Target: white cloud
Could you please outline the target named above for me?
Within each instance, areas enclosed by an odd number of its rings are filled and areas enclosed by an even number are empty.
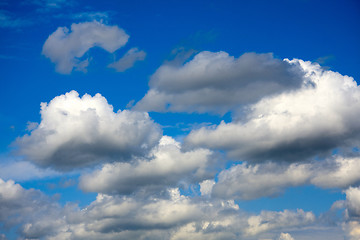
[[[0,166],[0,178],[7,180],[10,179],[17,181],[24,181],[49,177],[54,177],[60,175],[60,173],[49,169],[44,169],[36,167],[36,166],[29,162],[23,161],[9,160],[5,163],[1,163]]]
[[[145,187],[157,192],[160,189],[165,189],[170,186],[176,186],[180,181],[195,182],[213,176],[212,173],[207,171],[208,166],[211,162],[211,151],[204,149],[199,149],[187,152],[182,152],[180,144],[170,137],[163,136],[158,146],[154,148],[146,158],[138,158],[129,163],[121,163],[105,164],[102,169],[86,175],[82,176],[80,182],[80,189],[87,191],[98,192],[110,194],[128,194],[140,189],[143,191]]]
[[[126,196],[98,194],[97,199],[81,210],[75,205],[69,204],[62,207],[39,191],[25,189],[11,181],[0,180],[0,220],[5,227],[19,226],[19,234],[24,238],[49,239],[140,239],[224,239],[252,239],[260,234],[271,231],[270,235],[274,237],[287,228],[298,229],[313,223],[314,215],[310,212],[285,210],[281,212],[272,212],[264,211],[259,215],[250,215],[245,213],[232,201],[212,201],[201,199],[193,199],[188,196],[181,195],[179,189],[168,189],[167,194],[161,197],[138,195]]]
[[[200,187],[200,191],[202,196],[210,196],[212,192],[213,187],[215,183],[215,181],[211,180],[205,180],[200,183],[199,182]]]
[[[360,158],[356,157],[348,158],[338,156],[321,161],[313,161],[305,163],[279,164],[271,162],[267,163],[250,165],[246,163],[236,165],[226,170],[221,171],[218,176],[218,180],[209,191],[212,191],[212,196],[220,198],[231,199],[244,199],[249,200],[264,197],[273,197],[284,192],[286,188],[308,184],[312,184],[322,188],[338,188],[345,189],[360,182],[360,175],[358,174],[360,170]]]
[[[352,217],[358,217],[360,220],[360,188],[352,187],[350,187],[345,191],[346,195],[346,203],[348,211],[349,216]]]
[[[360,90],[353,78],[334,72],[324,70],[317,64],[300,60],[294,60],[289,62],[301,69],[307,74],[305,80],[313,84],[306,84],[300,89],[265,98],[254,104],[249,106],[247,115],[228,123],[223,122],[215,128],[203,128],[192,131],[185,140],[190,145],[224,150],[228,152],[229,156],[240,160],[255,161],[275,160],[279,161],[300,161],[312,156],[330,153],[333,148],[340,147],[353,147],[358,141],[360,126],[358,119],[360,112]]]
[[[288,233],[281,233],[278,240],[296,240]]]
[[[18,144],[20,153],[24,155],[33,162],[44,167],[51,167],[62,170],[70,170],[76,167],[85,166],[94,163],[98,163],[110,160],[115,161],[128,161],[132,155],[145,155],[151,148],[157,144],[161,136],[161,131],[158,125],[151,120],[147,113],[135,112],[126,110],[114,112],[112,107],[103,96],[97,94],[93,97],[86,94],[80,98],[76,91],[72,91],[63,95],[56,97],[48,103],[41,103],[41,121],[38,127],[31,131],[31,135],[26,135],[17,139],[16,143]]]
[[[350,221],[343,223],[343,228],[345,232],[346,233],[348,238],[346,239],[353,240],[359,240],[360,238],[360,222],[358,221]]]
[[[307,170],[309,169],[307,165],[292,164],[289,167],[285,166],[281,166],[273,163],[269,163],[260,165],[249,166],[245,163],[234,166],[227,170],[223,170],[218,176],[218,181],[214,186],[212,190],[212,195],[216,197],[235,199],[244,199],[248,200],[266,196],[274,196],[283,192],[285,188],[292,186],[297,186],[306,183],[312,174]]]
[[[248,220],[249,227],[245,230],[248,235],[255,235],[261,232],[268,231],[275,228],[284,227],[288,227],[306,225],[313,223],[315,220],[315,215],[311,212],[305,212],[299,208],[296,212],[285,210],[281,212],[262,211],[260,215],[250,217]]]
[[[113,63],[112,63],[107,67],[113,68],[117,71],[119,72],[123,72],[128,69],[134,66],[135,62],[144,60],[146,56],[146,54],[143,50],[139,51],[138,48],[131,48],[124,56],[117,61]]]
[[[45,235],[51,235],[60,230],[64,222],[60,215],[60,206],[39,191],[33,189],[27,190],[23,188],[18,184],[15,184],[13,180],[4,181],[0,178],[0,221],[5,229],[13,227],[19,224],[21,225],[19,229],[20,234],[29,238],[39,238]]]
[[[149,85],[150,89],[143,99],[136,104],[135,109],[150,111],[195,112],[211,112],[223,114],[231,110],[237,109],[242,104],[253,103],[266,96],[298,88],[302,83],[302,73],[287,62],[276,59],[270,54],[263,54],[247,53],[237,58],[230,56],[225,52],[209,52],[205,51],[196,55],[193,59],[181,66],[177,66],[165,64],[160,67],[151,78]]]
[[[50,58],[51,61],[56,64],[56,71],[60,73],[67,74],[71,73],[73,68],[84,71],[88,63],[89,59],[81,59],[90,48],[96,47],[100,47],[108,52],[112,53],[126,44],[129,37],[124,31],[117,26],[109,26],[97,21],[92,22],[85,22],[71,25],[71,31],[66,27],[59,27],[55,32],[50,35],[44,44],[42,52],[46,57]]]

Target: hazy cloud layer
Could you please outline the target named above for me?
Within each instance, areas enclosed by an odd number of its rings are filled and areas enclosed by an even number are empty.
[[[134,66],[135,62],[144,60],[146,56],[146,54],[144,51],[140,50],[137,49],[139,48],[132,48],[127,52],[126,52],[124,56],[117,61],[113,63],[112,63],[107,67],[113,68],[117,71],[119,72],[123,72],[128,69]]]
[[[104,161],[127,161],[134,155],[142,155],[147,154],[150,149],[157,144],[161,136],[161,131],[158,125],[151,120],[147,113],[129,111],[127,110],[114,112],[112,107],[103,96],[97,94],[93,97],[86,94],[80,98],[78,92],[72,91],[63,95],[56,97],[48,103],[41,103],[41,122],[30,134],[17,139],[16,143],[19,147],[19,152],[38,165],[45,167],[52,167],[61,170],[70,170],[74,168]]]
[[[125,31],[117,26],[109,26],[97,21],[85,22],[76,24],[72,24],[70,30],[66,27],[59,27],[55,32],[50,35],[44,44],[42,53],[52,61],[56,66],[56,71],[63,74],[70,74],[74,68],[81,71],[86,71],[86,68],[89,62],[89,58],[84,59],[83,56],[90,48],[96,47],[100,47],[108,52],[112,53],[127,43],[129,36],[125,32]]]
[[[247,53],[237,58],[230,56],[225,52],[209,52],[205,51],[198,54],[188,62],[183,65],[179,66],[168,64],[162,65],[152,76],[149,84],[150,89],[143,99],[136,104],[135,109],[164,112],[168,111],[175,112],[210,112],[223,114],[231,110],[239,108],[239,105],[252,103],[257,101],[264,97],[283,92],[295,89],[301,86],[303,82],[301,71],[288,62],[277,59],[270,54],[265,54]]]
[[[320,155],[324,156],[334,148],[341,147],[354,147],[358,142],[360,124],[358,117],[360,113],[360,90],[353,78],[334,72],[324,70],[317,64],[300,60],[294,60],[289,62],[306,73],[305,79],[309,83],[303,85],[300,89],[265,98],[248,107],[248,113],[237,120],[236,116],[233,122],[227,123],[223,122],[215,128],[203,128],[191,132],[185,141],[190,145],[224,150],[228,152],[229,156],[240,160],[253,161],[275,160],[280,161],[301,161],[309,157]]]
[[[159,145],[145,158],[134,159],[131,163],[116,163],[104,165],[101,170],[82,176],[80,182],[80,187],[82,190],[109,194],[128,194],[140,189],[148,189],[152,191],[159,191],[169,187],[178,185],[180,181],[190,183],[194,183],[213,176],[215,172],[211,172],[208,165],[213,161],[210,150],[200,149],[182,153],[180,143],[165,135],[160,141]]]

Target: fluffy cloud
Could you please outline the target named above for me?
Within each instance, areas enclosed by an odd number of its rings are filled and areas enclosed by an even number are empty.
[[[278,240],[296,240],[288,233],[281,233]]]
[[[151,78],[149,85],[150,89],[143,99],[136,104],[135,109],[150,111],[195,112],[213,112],[222,114],[237,108],[242,104],[252,103],[266,96],[298,88],[302,83],[302,73],[289,62],[279,60],[273,57],[272,54],[263,54],[247,53],[236,59],[225,52],[209,52],[205,51],[198,54],[190,61],[181,66],[177,66],[166,64],[160,67]]]
[[[74,68],[78,70],[85,71],[89,61],[89,59],[81,59],[90,48],[96,47],[100,47],[108,52],[112,53],[127,43],[129,36],[121,29],[117,26],[109,26],[93,20],[93,22],[86,22],[71,25],[71,31],[66,27],[59,27],[55,32],[50,35],[44,44],[42,52],[46,57],[50,58],[51,61],[56,64],[56,71],[65,74],[69,74]]]
[[[345,206],[345,216],[346,220],[342,225],[343,229],[347,236],[349,240],[356,240],[360,239],[360,188],[358,187],[351,187],[344,191],[346,195],[346,200],[344,201],[340,201],[338,205],[344,204],[343,205],[344,208]]]
[[[166,188],[170,186],[176,186],[180,180],[188,182],[199,181],[214,175],[209,171],[208,166],[212,160],[211,151],[202,149],[186,152],[181,151],[180,143],[170,137],[164,136],[157,147],[153,149],[147,158],[136,159],[130,163],[116,163],[104,165],[102,169],[86,175],[82,176],[80,182],[80,188],[86,191],[98,192],[103,193],[112,194],[116,193],[125,194],[131,193],[137,190],[146,188],[158,191],[161,188]]]
[[[0,222],[2,223],[2,227],[9,228],[19,224],[21,225],[19,233],[27,238],[40,238],[45,235],[51,235],[59,231],[64,223],[64,221],[60,213],[60,208],[58,204],[50,199],[39,191],[31,189],[27,190],[23,188],[18,184],[15,184],[12,180],[4,181],[0,178]]]
[[[115,161],[126,161],[134,155],[145,155],[151,148],[157,144],[161,136],[161,131],[158,125],[153,122],[149,117],[147,113],[128,111],[129,110],[114,112],[112,106],[108,104],[106,99],[99,94],[92,97],[86,94],[80,98],[78,92],[72,91],[63,95],[56,97],[48,103],[41,103],[41,123],[30,134],[17,139],[20,153],[24,155],[33,162],[44,167],[51,167],[62,170],[70,170],[75,167],[86,166],[93,163],[110,160]]]
[[[203,128],[191,132],[186,140],[189,145],[200,146],[215,149],[227,150],[230,157],[250,161],[278,160],[287,161],[300,161],[313,156],[327,154],[334,148],[346,146],[353,147],[358,141],[360,126],[358,119],[360,112],[360,90],[353,78],[330,71],[324,70],[317,64],[300,60],[293,60],[289,62],[306,73],[304,79],[310,84],[304,84],[301,89],[264,98],[255,104],[249,106],[247,115],[228,123],[223,122],[215,128]]]
[[[279,164],[273,163],[267,163],[251,165],[244,163],[234,166],[226,170],[221,171],[218,176],[218,180],[212,187],[208,192],[212,192],[212,196],[220,198],[237,199],[243,199],[248,200],[263,197],[272,197],[281,194],[286,188],[308,184],[312,184],[324,188],[338,188],[345,189],[360,182],[360,178],[359,174],[360,168],[360,157],[346,158],[338,156],[321,161],[314,161],[306,163]]]
[[[119,72],[123,72],[128,69],[134,66],[135,62],[138,61],[142,61],[145,59],[146,55],[147,54],[143,51],[140,51],[136,48],[131,48],[124,56],[117,61],[109,65],[108,67],[113,68],[117,71]]]
[[[305,212],[299,208],[296,212],[285,210],[281,212],[262,211],[260,215],[250,217],[248,220],[249,227],[245,230],[248,235],[255,235],[261,232],[267,231],[275,228],[279,228],[279,226],[286,227],[298,226],[305,225],[309,224],[315,221],[315,215],[310,212]]]
[[[348,215],[351,217],[358,217],[360,220],[360,188],[351,187],[345,191],[346,195],[346,200],[348,212]]]
[[[245,199],[248,200],[266,196],[272,196],[277,195],[283,191],[286,187],[304,184],[309,178],[311,173],[307,171],[308,169],[307,165],[300,165],[294,164],[288,167],[278,165],[271,163],[259,165],[249,166],[246,163],[234,166],[227,170],[221,172],[218,177],[218,182],[213,186],[212,195],[216,197],[225,198]]]

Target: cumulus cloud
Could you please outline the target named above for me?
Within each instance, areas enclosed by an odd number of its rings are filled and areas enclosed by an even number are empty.
[[[348,215],[351,217],[356,217],[360,219],[360,188],[354,187],[350,187],[345,191],[346,195],[346,203],[348,211]]]
[[[129,37],[125,32],[125,31],[117,26],[109,26],[97,21],[85,22],[76,24],[72,24],[70,30],[66,27],[59,27],[55,32],[51,34],[43,45],[42,54],[49,58],[56,66],[56,71],[63,74],[69,74],[74,68],[78,70],[85,71],[89,61],[89,58],[85,59],[82,58],[89,49],[95,47],[100,47],[108,52],[112,53],[126,44]]]
[[[236,109],[241,105],[255,102],[264,97],[285,91],[292,90],[300,87],[303,81],[301,72],[288,62],[277,59],[270,54],[265,54],[247,53],[236,59],[225,52],[211,52],[205,51],[198,54],[188,62],[181,66],[166,64],[162,65],[153,75],[149,83],[150,89],[143,99],[136,104],[135,109],[148,111],[195,112],[210,112],[223,114],[231,110]]]
[[[114,112],[112,107],[103,96],[97,94],[93,97],[86,94],[82,97],[75,91],[70,92],[56,97],[48,103],[41,103],[41,123],[29,134],[17,139],[16,143],[19,147],[19,152],[38,165],[45,167],[51,167],[61,170],[70,170],[76,167],[84,166],[105,161],[127,161],[133,156],[144,155],[157,144],[161,136],[161,131],[158,125],[151,120],[147,113],[130,111],[127,110]]]
[[[213,197],[229,199],[243,199],[247,200],[256,199],[262,197],[273,197],[283,193],[286,188],[308,184],[312,184],[322,188],[335,188],[346,189],[350,186],[358,184],[360,181],[359,168],[360,158],[356,157],[346,158],[338,156],[321,161],[313,161],[305,163],[279,164],[273,162],[260,164],[255,164],[251,165],[247,163],[238,164],[220,172],[218,176],[218,181],[212,185],[208,192],[212,192]]]
[[[212,161],[211,151],[204,149],[199,149],[182,153],[180,143],[167,136],[163,136],[160,141],[158,146],[153,149],[149,155],[145,158],[134,159],[131,163],[119,163],[105,164],[101,169],[89,174],[82,176],[80,182],[80,189],[87,191],[111,194],[128,194],[140,189],[146,188],[157,191],[162,188],[165,189],[170,186],[176,186],[181,181],[192,182],[196,182],[214,175],[209,171],[208,166]]]
[[[356,82],[353,78],[331,71],[323,70],[319,65],[295,59],[289,62],[306,73],[304,79],[312,84],[305,84],[299,89],[267,97],[248,107],[248,113],[240,119],[227,123],[223,122],[215,128],[203,128],[192,131],[186,139],[187,144],[191,145],[224,150],[228,152],[229,156],[240,160],[255,161],[274,160],[279,161],[300,161],[316,155],[323,156],[330,153],[332,149],[339,147],[353,147],[358,141],[360,126],[358,119],[360,112],[360,91]]]
[[[254,239],[253,237],[271,230],[275,238],[283,229],[289,227],[299,229],[310,224],[314,221],[314,215],[310,212],[285,210],[281,212],[262,211],[260,215],[251,215],[244,212],[232,201],[212,201],[196,199],[180,194],[179,189],[173,188],[168,189],[167,194],[161,197],[146,196],[140,195],[126,196],[98,194],[96,200],[81,210],[78,206],[69,204],[61,207],[53,200],[47,197],[39,191],[33,190],[27,190],[12,181],[6,181],[0,180],[0,221],[7,227],[19,226],[19,232],[23,238],[53,239],[174,239],[226,239]]]
[[[342,225],[344,231],[347,237],[346,239],[352,240],[356,240],[360,239],[360,188],[358,187],[351,187],[344,191],[346,195],[346,200],[344,201],[338,201],[337,204],[341,207],[345,207],[345,220]]]
[[[138,50],[138,48],[131,48],[124,56],[117,61],[113,63],[112,63],[107,67],[113,68],[117,71],[119,72],[123,72],[128,69],[134,66],[135,62],[144,60],[146,56],[146,53],[143,51]]]
[[[58,204],[39,191],[33,189],[27,190],[23,188],[18,184],[11,180],[5,181],[0,178],[0,222],[3,223],[1,227],[8,228],[14,227],[16,225],[20,224],[19,233],[27,238],[40,238],[45,235],[51,235],[60,230],[64,222],[60,214],[60,208]]]

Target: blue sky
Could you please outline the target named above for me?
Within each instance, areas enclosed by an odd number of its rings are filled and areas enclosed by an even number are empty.
[[[356,1],[285,0],[281,1],[129,1],[34,0],[14,1],[0,0],[0,77],[1,81],[0,96],[0,239],[247,239],[251,240],[360,239],[360,157],[358,153],[360,130],[360,89],[357,82],[359,78],[360,4]]]

